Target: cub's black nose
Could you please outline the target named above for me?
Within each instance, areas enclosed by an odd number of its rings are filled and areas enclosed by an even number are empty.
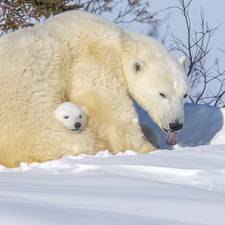
[[[81,127],[81,123],[77,122],[78,123],[74,123],[76,124],[74,125],[76,129],[80,128]]]
[[[172,131],[177,131],[181,129],[182,129],[183,124],[175,123],[169,123],[169,126]]]

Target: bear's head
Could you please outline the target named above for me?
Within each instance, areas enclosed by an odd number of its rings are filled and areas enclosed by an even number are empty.
[[[187,58],[183,56],[177,60],[163,47],[157,43],[158,46],[154,46],[150,49],[151,53],[148,52],[147,49],[135,55],[135,58],[131,59],[128,65],[128,72],[126,77],[128,84],[129,92],[132,98],[137,101],[138,104],[147,111],[152,118],[158,125],[161,129],[167,133],[166,144],[173,145],[177,144],[178,140],[177,132],[182,128],[184,121],[184,104],[189,97],[190,87],[186,74],[187,66]]]
[[[83,109],[74,103],[70,102],[65,102],[61,104],[60,104],[53,112],[56,118],[69,129],[73,132],[77,133],[83,130],[83,129],[86,125],[87,121],[87,118],[85,113]]]

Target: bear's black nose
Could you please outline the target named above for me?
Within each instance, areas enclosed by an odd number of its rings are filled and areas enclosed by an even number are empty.
[[[175,123],[169,123],[169,126],[172,131],[177,131],[181,129],[182,129],[183,124]]]
[[[78,123],[74,123],[76,124],[74,125],[76,129],[80,128],[81,127],[81,123],[77,122]]]

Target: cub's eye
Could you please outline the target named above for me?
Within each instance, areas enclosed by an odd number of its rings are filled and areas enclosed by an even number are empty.
[[[81,114],[79,117],[80,118],[82,118]]]
[[[185,98],[189,95],[185,94],[184,97]]]
[[[165,94],[161,93],[158,94],[164,98],[166,98]]]
[[[66,119],[70,118],[68,116],[64,116],[65,120]]]

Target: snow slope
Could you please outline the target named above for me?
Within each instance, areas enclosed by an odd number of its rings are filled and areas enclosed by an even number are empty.
[[[165,134],[160,131],[162,149],[142,156],[131,150],[118,154],[114,156],[106,150],[93,156],[82,155],[76,156],[66,156],[61,159],[37,164],[29,165],[22,163],[20,168],[9,169],[0,165],[0,224],[7,225],[56,225],[60,224],[65,225],[83,224],[94,225],[111,225],[116,224],[127,225],[196,225],[204,224],[221,225],[225,224],[225,129],[224,122],[225,110],[219,108],[202,105],[185,104],[185,126],[179,134],[180,143],[171,150],[164,144]],[[141,122],[157,128],[144,111],[137,106]]]

